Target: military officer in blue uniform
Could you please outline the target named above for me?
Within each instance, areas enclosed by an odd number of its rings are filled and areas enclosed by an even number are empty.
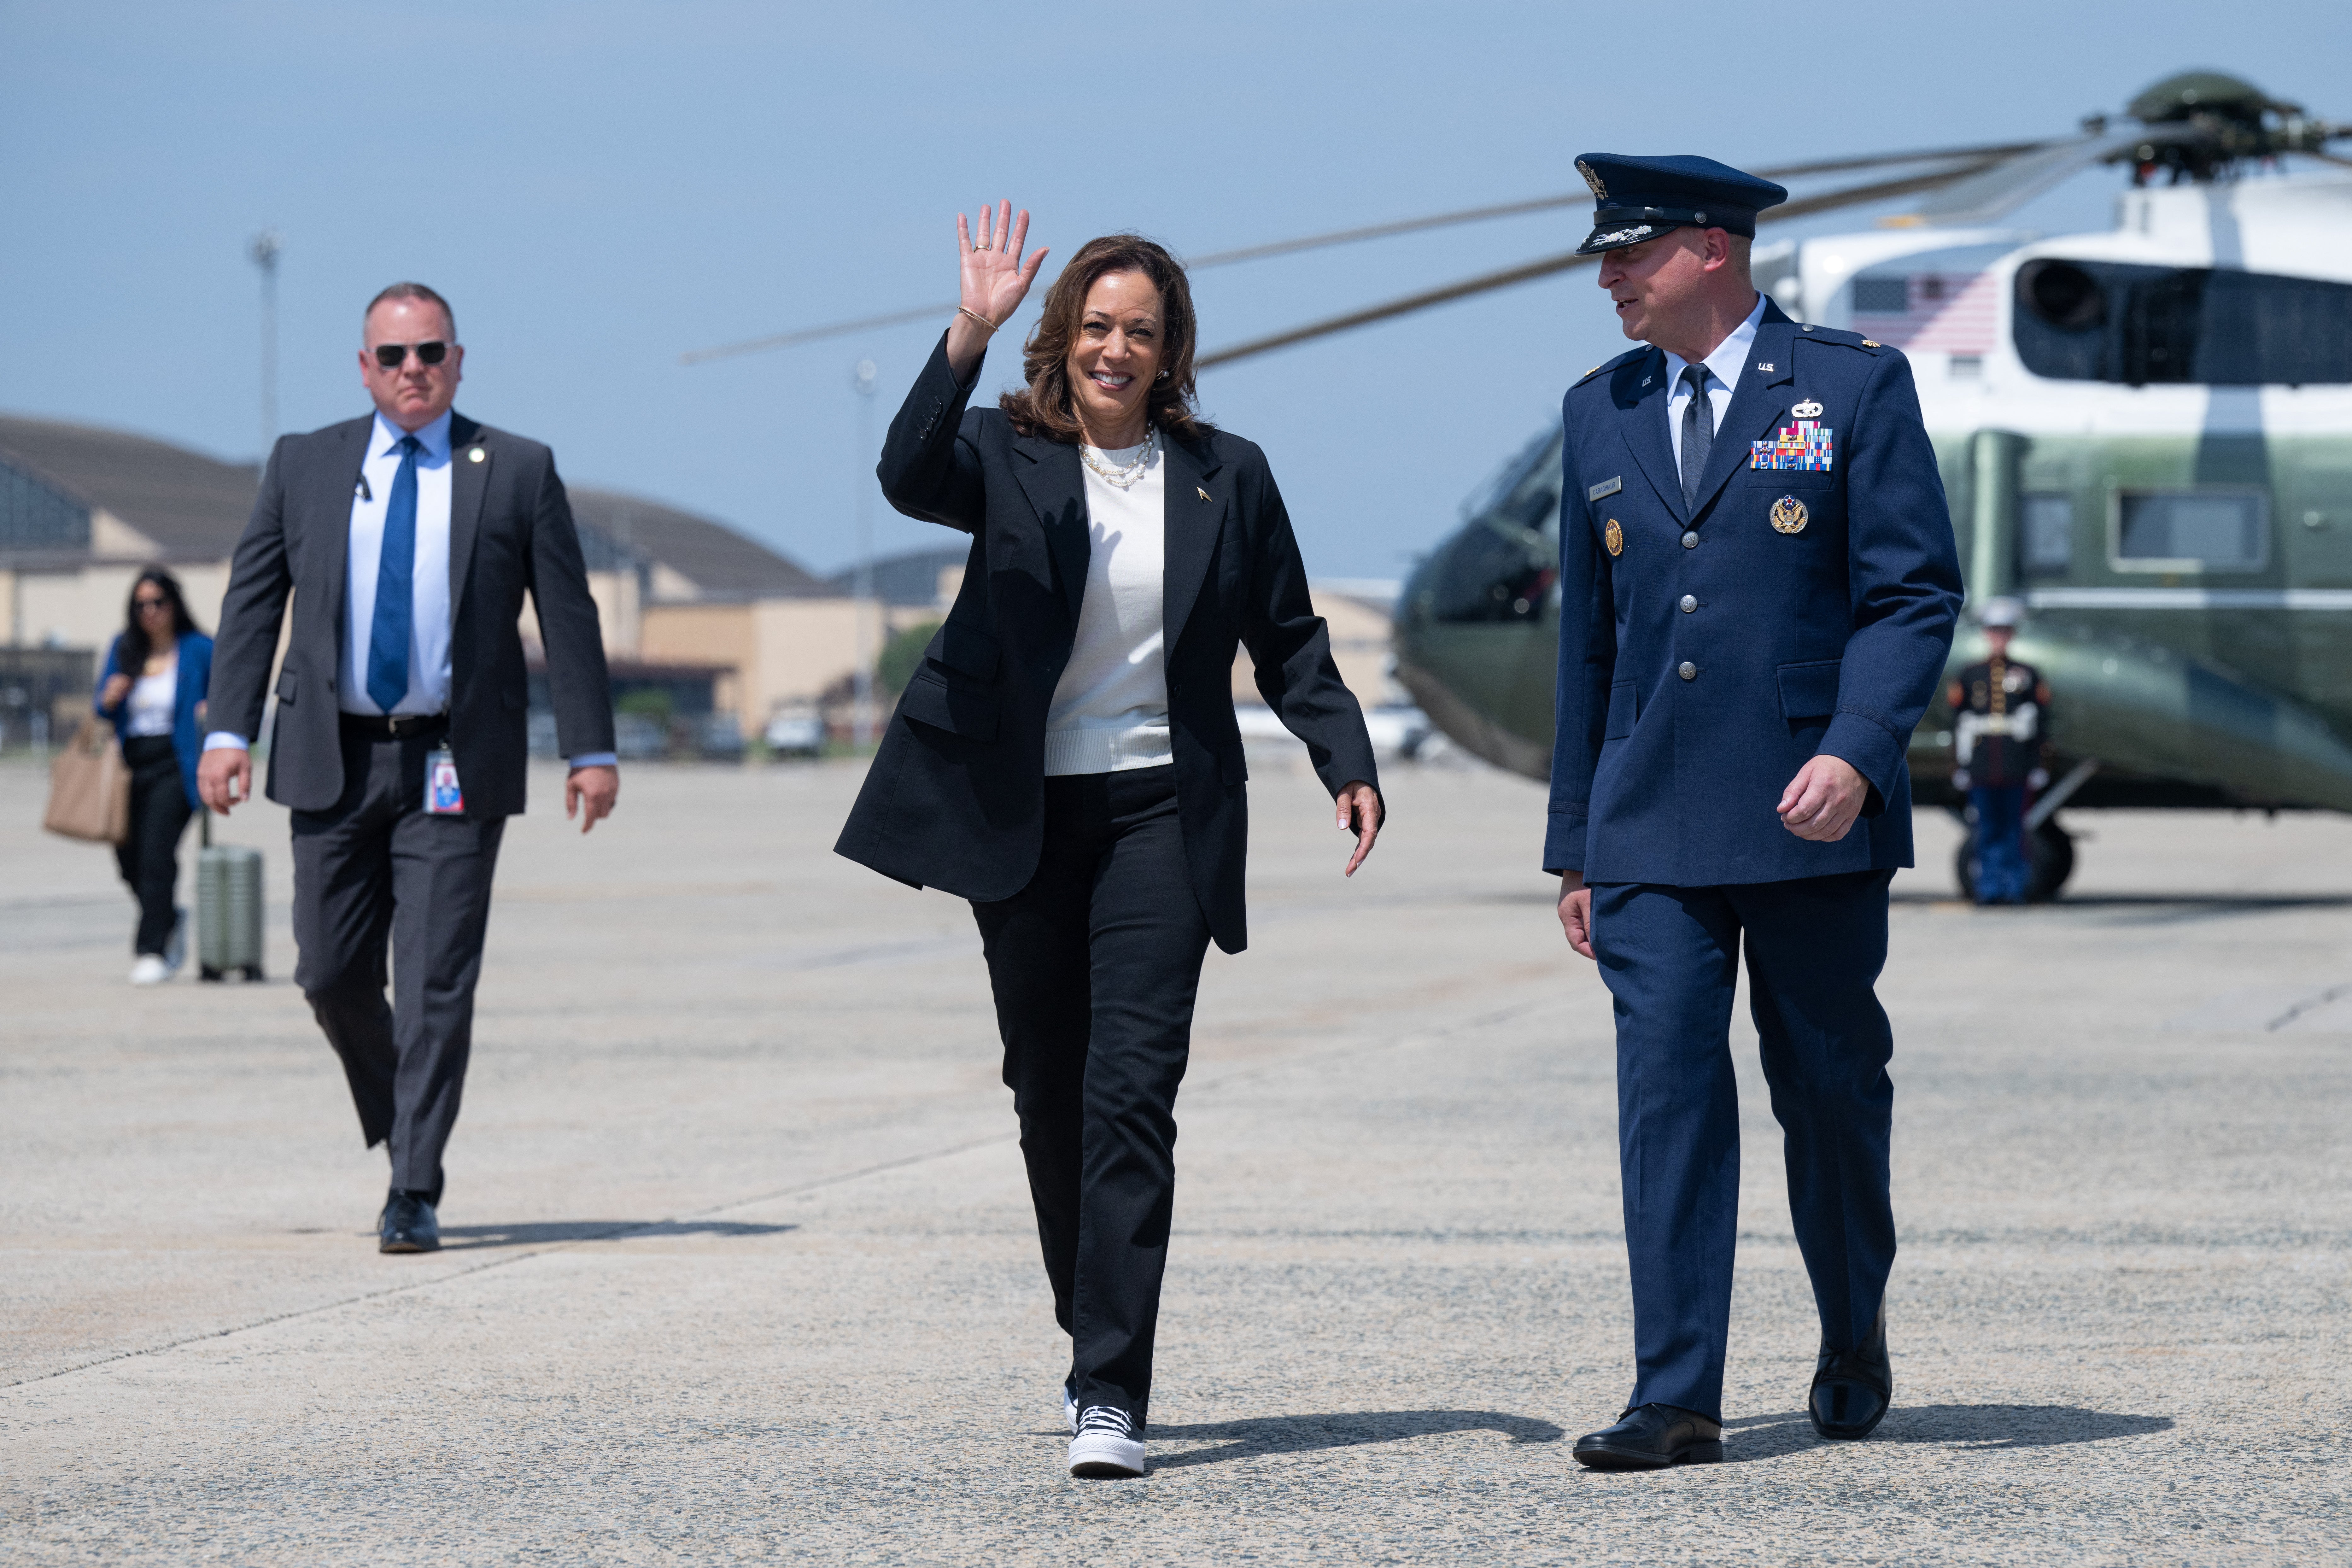
[[[1906,743],[1937,685],[1962,594],[1947,504],[1905,356],[1858,334],[1796,323],[1751,286],[1748,259],[1757,213],[1786,199],[1783,188],[1707,159],[1591,154],[1577,161],[1597,200],[1590,252],[1633,350],[1591,371],[1566,394],[1557,729],[1544,866],[1563,878],[1559,916],[1572,947],[1597,963],[1612,995],[1617,1033],[1622,1174],[1635,1321],[1635,1386],[1618,1423],[1579,1440],[1575,1457],[1595,1468],[1640,1468],[1721,1458],[1722,1391],[1738,1194],[1738,1127],[1728,1030],[1742,947],[1772,1107],[1782,1127],[1792,1219],[1822,1319],[1819,1360],[1807,1406],[1823,1437],[1865,1436],[1892,1400],[1883,1299],[1896,1246],[1888,1188],[1891,1028],[1873,990],[1886,953],[1889,881],[1913,858]]]

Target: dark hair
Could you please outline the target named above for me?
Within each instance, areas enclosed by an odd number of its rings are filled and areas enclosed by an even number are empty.
[[[428,286],[412,280],[394,283],[381,290],[368,304],[362,317],[363,324],[375,307],[389,300],[416,300],[429,302],[442,309],[448,321],[452,339],[457,336],[454,310],[444,297]]]
[[[1122,233],[1093,238],[1079,248],[1049,289],[1039,321],[1024,347],[1024,389],[1003,395],[999,404],[1020,433],[1073,444],[1081,441],[1082,432],[1073,411],[1066,361],[1084,319],[1086,299],[1094,283],[1104,275],[1127,271],[1141,272],[1159,290],[1163,321],[1162,380],[1155,380],[1148,394],[1147,417],[1175,439],[1193,439],[1207,428],[1193,414],[1196,323],[1186,276],[1181,265],[1161,246],[1138,235]]]
[[[137,677],[152,651],[150,639],[141,622],[136,602],[141,585],[153,584],[172,607],[175,639],[200,630],[190,614],[176,578],[161,564],[143,567],[131,585],[126,607],[126,628],[121,637],[117,657],[117,670]]]

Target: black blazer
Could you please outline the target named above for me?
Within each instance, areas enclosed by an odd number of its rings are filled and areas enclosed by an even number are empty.
[[[973,535],[963,586],[898,706],[835,850],[895,879],[984,902],[1010,898],[1028,884],[1041,858],[1045,729],[1052,696],[1073,649],[1090,547],[1081,462],[1075,446],[1016,434],[1000,409],[965,410],[972,385],[956,382],[940,342],[892,424],[877,470],[883,491],[898,510]],[[1304,563],[1264,454],[1250,441],[1213,430],[1192,443],[1167,442],[1164,617],[1168,696],[1179,810],[1192,887],[1218,945],[1229,953],[1244,948],[1245,765],[1230,690],[1236,647],[1249,647],[1262,694],[1307,749],[1318,774],[1329,791],[1378,777],[1361,711],[1333,665],[1325,623],[1312,612]]]
[[[518,626],[527,589],[536,610],[563,755],[613,751],[613,711],[600,626],[566,495],[548,447],[454,416],[452,421],[450,743],[470,815],[510,816],[525,809],[528,679]],[[278,710],[268,768],[268,796],[294,810],[326,810],[344,790],[337,692],[351,510],[373,416],[279,439],[268,463],[254,512],[236,552],[222,609],[209,702],[208,729],[257,736],[289,590],[294,590],[293,628],[276,688]]]

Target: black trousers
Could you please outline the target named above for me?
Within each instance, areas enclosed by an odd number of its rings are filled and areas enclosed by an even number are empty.
[[[346,728],[342,739],[345,791],[331,809],[291,814],[295,932],[299,951],[296,978],[342,1063],[368,1145],[389,1143],[393,1187],[426,1193],[437,1204],[444,1185],[442,1156],[458,1113],[470,1047],[473,1005],[504,818],[427,815],[423,809],[425,759],[442,742],[440,731],[400,740],[372,738]]]
[[[128,836],[116,848],[121,875],[139,902],[140,913],[133,945],[134,955],[164,955],[176,921],[175,890],[179,843],[192,815],[172,736],[131,736],[123,742],[124,759],[131,776]]]
[[[984,944],[1040,1237],[1058,1321],[1074,1341],[1070,1384],[1079,1405],[1117,1405],[1141,1426],[1147,1417],[1154,1339],[1172,1211],[1174,1101],[1187,1063],[1194,1000],[1210,933],[1186,865],[1171,766],[1045,780],[1045,847],[1033,881],[1013,899],[973,906]]]

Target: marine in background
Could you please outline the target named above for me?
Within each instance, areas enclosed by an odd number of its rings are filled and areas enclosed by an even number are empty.
[[[2024,610],[2018,599],[2004,597],[1989,600],[1980,617],[1990,650],[1990,658],[1967,667],[1950,686],[1947,699],[1957,715],[1955,785],[1965,790],[1974,816],[1977,851],[1976,902],[1981,905],[2026,903],[2031,874],[2023,841],[2028,796],[2047,786],[2051,726],[2051,696],[2048,683],[2032,666],[2008,658],[2008,651]]]

